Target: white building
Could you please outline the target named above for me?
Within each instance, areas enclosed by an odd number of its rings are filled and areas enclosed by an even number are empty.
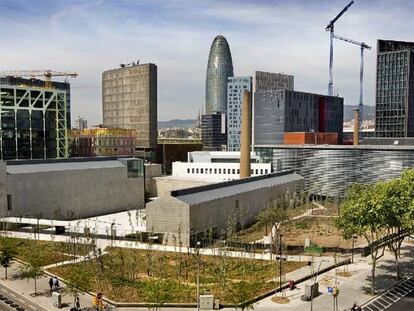
[[[247,91],[251,92],[252,81],[252,77],[248,76],[242,77],[229,77],[227,85],[227,149],[230,151],[240,151],[240,136],[241,118],[241,114],[243,98],[243,91]]]
[[[172,176],[182,178],[191,178],[195,180],[203,180],[212,182],[216,182],[239,179],[240,169],[240,152],[232,152],[228,151],[224,152],[216,151],[217,152],[196,151],[188,153],[188,162],[172,162]],[[260,159],[255,153],[251,153],[251,176],[257,176],[271,173],[271,163],[260,163]]]

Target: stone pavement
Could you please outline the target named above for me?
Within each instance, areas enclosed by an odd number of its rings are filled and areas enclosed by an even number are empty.
[[[49,276],[43,276],[37,279],[37,291],[38,295],[33,296],[34,290],[34,279],[24,279],[20,278],[19,263],[13,262],[11,266],[8,270],[8,280],[5,280],[4,270],[2,267],[0,274],[0,284],[12,291],[19,293],[26,297],[45,310],[58,310],[52,304],[51,292],[49,286]],[[72,306],[73,308],[73,297],[65,293],[64,289],[65,285],[63,282],[59,282],[62,289],[58,292],[62,293],[62,300],[64,307],[60,310],[69,311]],[[92,307],[92,296],[85,294],[87,295],[79,295],[81,306],[84,307]]]

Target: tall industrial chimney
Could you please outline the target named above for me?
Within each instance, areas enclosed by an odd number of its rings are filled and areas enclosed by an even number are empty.
[[[353,141],[353,145],[359,145],[359,130],[360,132],[359,126],[360,122],[359,121],[359,110],[360,109],[356,108],[354,110],[354,126]]]
[[[250,148],[251,150],[251,93],[247,91],[244,91],[243,94],[242,119],[241,121],[240,158],[240,179],[250,177],[251,173]]]

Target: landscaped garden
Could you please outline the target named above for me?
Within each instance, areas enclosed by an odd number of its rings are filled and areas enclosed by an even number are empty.
[[[196,299],[196,281],[197,271],[199,271],[200,294],[213,294],[221,303],[238,304],[270,290],[278,286],[273,280],[278,274],[278,267],[276,262],[243,258],[231,258],[223,254],[219,256],[205,256],[188,253],[179,253],[163,252],[152,250],[140,250],[116,248],[109,248],[109,253],[94,260],[73,265],[67,265],[50,269],[49,271],[67,279],[72,279],[74,270],[83,277],[76,276],[79,287],[97,292],[101,292],[110,299],[120,302],[143,302],[154,303],[169,302],[194,303]],[[307,263],[293,262],[283,262],[283,274],[303,267]]]

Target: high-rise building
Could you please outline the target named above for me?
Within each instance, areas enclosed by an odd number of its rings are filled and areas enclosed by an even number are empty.
[[[225,150],[227,141],[226,124],[226,114],[215,113],[215,114],[202,115],[202,142],[204,151],[218,151]]]
[[[251,92],[252,82],[252,77],[248,76],[242,77],[229,77],[227,87],[227,151],[240,151],[240,138],[241,116],[243,97],[243,91],[247,91]]]
[[[87,119],[79,116],[75,121],[75,129],[77,129],[81,131],[88,128],[87,123]]]
[[[103,122],[103,127],[114,128],[135,129],[137,133],[137,147],[141,148],[145,151],[155,150],[157,145],[157,65],[150,63],[146,64],[121,66],[121,68],[105,71],[102,75]]]
[[[226,113],[227,105],[227,85],[228,77],[233,76],[233,67],[231,54],[228,42],[223,35],[219,35],[215,37],[211,47],[208,60],[206,79],[206,109],[205,114],[210,114],[218,112],[221,113]]]
[[[385,40],[378,40],[377,45],[377,65],[376,88],[376,111],[375,136],[380,138],[393,137],[414,137],[414,76],[413,72],[414,68],[414,42],[408,42]]]
[[[255,144],[255,137],[254,133],[255,129],[255,118],[254,114],[256,109],[260,109],[260,107],[256,108],[254,107],[257,105],[256,92],[265,91],[274,91],[286,89],[292,91],[294,90],[294,76],[281,73],[274,73],[258,71],[255,71],[253,75],[253,83],[252,87],[253,91],[252,107],[252,143]]]
[[[19,77],[2,77],[0,80],[0,117],[1,128],[0,143],[0,156],[2,160],[15,159],[34,159],[57,158],[68,158],[68,131],[71,127],[70,118],[70,84],[65,82],[49,82],[37,79],[27,79]]]
[[[294,76],[281,73],[274,73],[258,71],[255,71],[253,77],[253,92],[262,91],[267,91],[285,89],[293,91],[294,89]]]
[[[309,132],[338,133],[338,142],[342,142],[343,122],[343,98],[287,90],[285,89],[276,91],[259,91],[255,93],[254,118],[254,146],[262,145],[283,144],[286,132]]]

